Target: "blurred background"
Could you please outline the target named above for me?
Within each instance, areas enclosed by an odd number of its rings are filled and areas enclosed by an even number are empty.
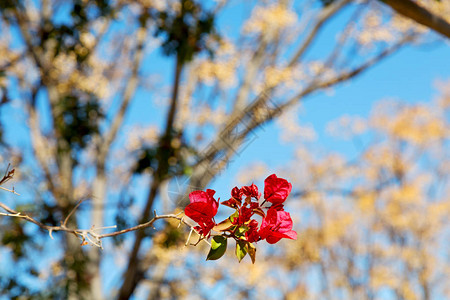
[[[16,176],[2,186],[21,195],[0,191],[0,202],[47,225],[59,226],[80,200],[84,200],[68,221],[67,227],[85,229],[116,225],[119,230],[148,221],[153,215],[183,211],[191,190],[214,188],[221,200],[228,200],[232,187],[256,183],[262,191],[264,178],[273,173],[290,181],[294,188],[286,203],[299,239],[284,240],[274,245],[259,242],[254,266],[248,257],[238,264],[232,249],[219,261],[205,261],[209,245],[185,246],[189,229],[174,222],[157,220],[155,227],[103,239],[103,250],[70,233],[50,232],[20,218],[0,214],[0,299],[446,299],[450,297],[449,175],[450,171],[450,1],[424,0],[379,1],[313,0],[295,1],[93,0],[1,0],[0,11],[0,167],[6,171],[10,163]],[[231,210],[224,209],[215,221],[227,217]]]

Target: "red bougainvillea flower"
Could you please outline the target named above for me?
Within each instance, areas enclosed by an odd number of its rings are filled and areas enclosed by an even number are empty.
[[[245,236],[248,242],[253,243],[251,242],[256,242],[259,240],[258,223],[256,220],[251,220],[248,225],[248,230],[245,234]]]
[[[242,193],[246,196],[249,197],[253,197],[257,199],[258,199],[261,197],[261,193],[259,193],[258,188],[255,184],[250,185],[252,186],[245,186],[241,188]]]
[[[234,219],[233,224],[241,225],[249,221],[253,214],[252,208],[248,207],[247,205],[243,205],[239,210],[238,213],[238,217]]]
[[[269,244],[277,243],[280,239],[284,238],[293,239],[297,239],[297,233],[292,230],[293,224],[292,220],[289,213],[285,211],[281,210],[277,210],[273,208],[269,208],[267,215],[263,220],[259,231],[260,239],[262,240],[266,239]]]
[[[201,234],[205,236],[209,235],[210,231],[216,224],[213,218],[217,213],[219,202],[213,198],[215,191],[207,188],[206,192],[202,191],[194,191],[189,194],[190,203],[185,209],[185,215],[197,222],[199,226],[195,227],[197,231]]]
[[[274,204],[281,204],[286,200],[292,189],[292,185],[287,180],[282,178],[278,178],[274,173],[265,179],[264,198],[265,200]]]
[[[232,196],[229,200],[221,202],[221,204],[228,206],[232,208],[237,208],[241,206],[243,193],[242,190],[236,187],[234,187],[231,192],[231,196]]]
[[[231,197],[227,200],[220,203],[235,210],[229,217],[217,224],[214,218],[217,213],[220,199],[214,199],[215,191],[210,189],[203,191],[194,191],[189,194],[190,203],[185,209],[185,215],[197,223],[194,229],[200,235],[200,239],[209,238],[212,230],[219,233],[211,241],[211,248],[206,260],[216,260],[222,257],[227,249],[227,239],[234,239],[236,243],[236,256],[240,262],[248,254],[254,264],[255,261],[256,247],[254,243],[265,240],[270,244],[274,244],[284,238],[296,240],[298,235],[293,229],[293,224],[290,214],[284,210],[284,203],[292,190],[292,185],[287,180],[272,174],[264,180],[264,200],[262,201],[258,187],[254,184],[240,188],[234,187],[231,192]],[[262,218],[261,223],[254,219],[255,214]]]
[[[237,200],[242,200],[243,193],[242,190],[237,187],[234,187],[231,192],[231,196]]]

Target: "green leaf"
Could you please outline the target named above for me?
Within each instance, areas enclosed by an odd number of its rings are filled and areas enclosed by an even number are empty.
[[[234,222],[235,219],[239,217],[239,211],[237,210],[231,215],[230,215],[228,219],[232,222]]]
[[[247,253],[247,251],[246,246],[247,242],[241,241],[237,241],[236,246],[236,256],[238,259],[240,263],[243,258],[244,258]]]
[[[255,263],[256,259],[256,247],[251,243],[247,243],[247,251],[249,255],[251,258],[253,264]]]
[[[227,246],[227,238],[226,238],[222,236],[214,236],[212,240],[211,241],[211,248],[207,256],[207,260],[216,260],[222,257],[224,254],[226,250]]]
[[[245,232],[247,232],[249,228],[247,227],[249,226],[243,225],[238,228],[237,229],[235,233],[235,234],[237,237],[241,237],[245,235]]]

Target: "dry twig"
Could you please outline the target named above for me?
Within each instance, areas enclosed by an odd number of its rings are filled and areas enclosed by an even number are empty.
[[[36,225],[49,232],[49,236],[53,239],[52,233],[56,231],[62,231],[73,234],[81,240],[81,245],[86,245],[88,244],[102,248],[101,239],[120,235],[125,233],[142,229],[152,227],[156,220],[163,219],[175,219],[191,227],[193,227],[183,219],[182,213],[175,214],[157,215],[156,212],[153,218],[147,222],[125,229],[103,234],[97,232],[106,229],[116,228],[116,226],[98,227],[93,226],[89,229],[70,228],[66,226],[67,222],[70,217],[83,201],[83,200],[78,203],[61,224],[60,226],[52,226],[41,223],[29,215],[17,211],[0,202],[0,206],[6,213],[0,212],[0,215],[5,216],[21,218]]]
[[[102,248],[101,239],[120,235],[125,233],[150,227],[154,224],[156,220],[163,219],[176,219],[192,228],[194,231],[193,226],[188,223],[183,218],[182,212],[175,214],[158,215],[154,211],[154,217],[147,222],[125,229],[103,234],[97,232],[106,229],[116,228],[116,226],[98,227],[93,226],[89,229],[70,228],[66,226],[70,218],[79,207],[87,198],[83,198],[78,202],[62,222],[60,226],[53,226],[47,225],[24,213],[15,210],[0,201],[0,207],[6,212],[0,212],[0,216],[4,216],[21,218],[36,225],[49,232],[49,236],[53,239],[52,233],[55,231],[62,231],[73,234],[81,240],[81,244],[84,245],[90,244],[97,247]],[[12,179],[14,175],[15,169],[9,170],[10,166],[9,164],[2,179],[0,179],[0,185]],[[18,195],[20,195],[13,190],[15,189],[10,190],[0,186],[1,189],[11,192]],[[200,237],[199,241],[205,238]]]

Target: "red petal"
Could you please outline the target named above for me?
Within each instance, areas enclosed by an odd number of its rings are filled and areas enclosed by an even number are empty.
[[[277,211],[277,220],[276,222],[279,227],[279,232],[283,232],[291,230],[293,226],[293,223],[289,213],[285,211]]]
[[[297,233],[294,231],[289,231],[284,233],[276,232],[272,232],[266,239],[269,244],[273,244],[277,242],[283,238],[287,238],[289,239],[296,240],[297,238]]]
[[[199,202],[195,202],[197,203],[192,203],[188,205],[185,209],[185,213],[188,217],[197,222],[203,221],[206,220],[211,219],[215,216],[215,212],[213,208],[207,203]]]
[[[221,204],[222,204],[229,207],[234,208],[238,208],[241,204],[240,199],[238,202],[238,200],[234,198],[230,198],[229,200],[221,202]]]
[[[207,189],[206,191],[207,195],[211,198],[213,198],[213,197],[216,192],[217,191],[215,191],[211,189]]]
[[[207,189],[206,192],[202,191],[194,191],[189,194],[189,197],[191,204],[196,203],[207,203],[211,208],[213,212],[213,216],[217,213],[218,207],[218,201],[215,200],[213,196],[214,196],[215,192],[214,190]]]
[[[268,236],[266,240],[269,244],[274,244],[278,242],[280,239],[281,241],[281,237],[269,236]]]
[[[268,210],[266,218],[263,219],[259,232],[261,239],[266,239],[269,244],[273,244],[277,242],[282,238],[295,239],[297,238],[297,233],[292,230],[292,220],[289,213],[285,211],[278,211],[272,207]]]
[[[292,185],[286,180],[282,178],[278,178],[274,173],[265,179],[264,197],[266,201],[276,204],[283,203],[286,199],[290,193],[292,189]]]
[[[203,202],[208,202],[208,194],[207,194],[203,191],[194,191],[189,194],[190,203]]]

